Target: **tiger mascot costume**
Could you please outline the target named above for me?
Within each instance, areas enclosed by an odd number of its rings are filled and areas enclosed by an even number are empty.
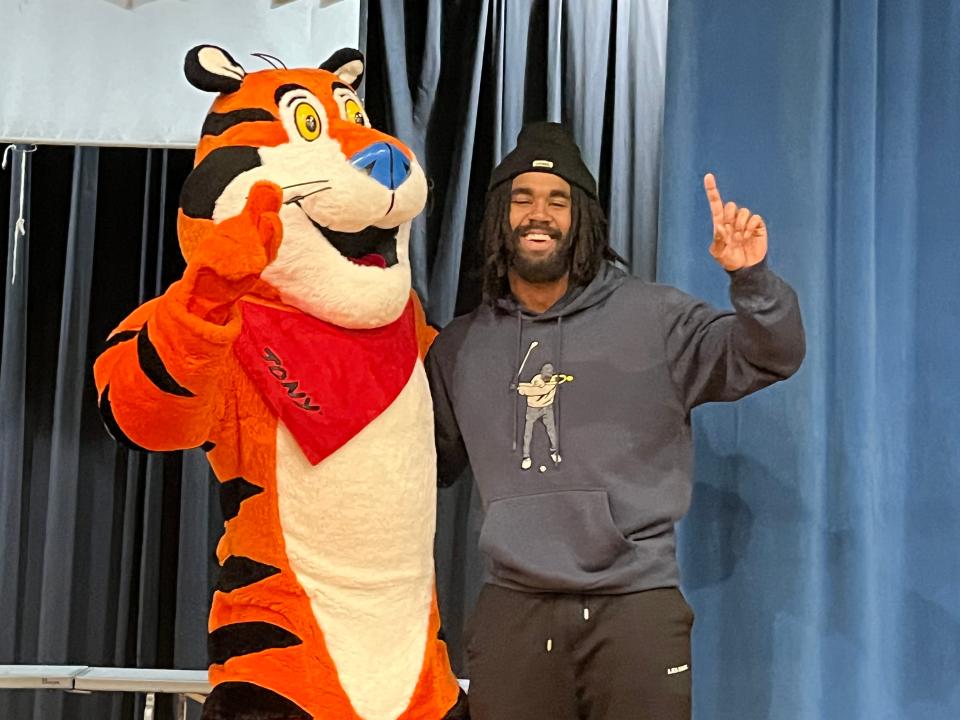
[[[440,629],[434,579],[435,473],[432,408],[422,360],[432,336],[411,286],[408,252],[409,224],[426,203],[426,177],[411,151],[395,138],[372,129],[356,92],[363,70],[363,56],[355,50],[341,49],[317,69],[272,69],[247,73],[225,50],[202,45],[188,52],[184,72],[194,87],[218,94],[204,122],[193,169],[183,187],[178,218],[179,241],[187,263],[184,275],[161,296],[136,309],[111,335],[94,368],[102,415],[113,436],[135,448],[156,451],[203,447],[218,479],[226,528],[217,552],[221,568],[209,619],[210,683],[214,686],[204,706],[204,720],[329,718],[374,720],[466,718],[466,701],[452,673]]]

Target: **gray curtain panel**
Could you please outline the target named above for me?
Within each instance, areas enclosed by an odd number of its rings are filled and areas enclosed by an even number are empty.
[[[50,437],[47,495],[42,522],[45,529],[39,564],[33,567],[39,575],[37,633],[38,660],[45,663],[56,663],[67,657],[73,615],[84,616],[85,606],[97,599],[99,588],[91,587],[87,577],[81,581],[92,592],[82,594],[63,591],[72,587],[75,570],[79,573],[88,568],[78,567],[82,549],[77,542],[78,513],[86,504],[81,501],[81,493],[86,499],[88,490],[80,471],[80,426],[84,376],[88,373],[86,349],[93,257],[93,239],[96,217],[99,153],[96,148],[77,148],[74,156],[73,181],[65,262]],[[62,706],[63,696],[59,693],[41,694],[34,718],[55,717]],[[100,524],[93,522],[89,529],[94,531]]]
[[[479,303],[482,254],[475,241],[490,170],[511,149],[524,122],[559,119],[569,124],[599,182],[601,196],[609,215],[613,247],[627,259],[634,274],[653,280],[656,260],[661,135],[666,49],[666,0],[609,1],[585,0],[420,0],[401,3],[384,0],[368,0],[366,104],[374,122],[414,145],[431,183],[431,200],[413,238],[414,280],[432,322],[439,327]],[[463,671],[461,631],[484,577],[476,546],[483,514],[469,477],[440,492],[436,554],[441,609],[455,670]]]
[[[3,455],[0,464],[0,594],[0,611],[7,620],[0,622],[0,657],[13,658],[18,642],[20,623],[10,621],[11,615],[7,611],[17,607],[21,586],[19,549],[22,526],[20,510],[23,499],[21,476],[24,459],[26,368],[26,329],[27,287],[29,279],[30,198],[25,196],[22,206],[27,234],[21,237],[16,228],[20,209],[20,189],[31,187],[32,155],[22,146],[15,146],[8,156],[10,179],[9,202],[10,214],[7,233],[7,258],[5,279],[3,341],[0,362],[0,445]]]
[[[110,329],[139,303],[157,294],[183,271],[174,226],[177,191],[191,164],[191,152],[42,147],[26,157],[26,237],[17,237],[16,282],[13,278],[13,232],[18,215],[22,148],[16,148],[12,158],[0,393],[2,457],[0,461],[0,557],[3,562],[0,589],[0,663],[202,668],[206,666],[206,619],[216,566],[213,553],[222,522],[206,460],[201,452],[146,455],[121,448],[106,434],[97,412],[91,365]],[[0,718],[44,720],[75,717],[126,718],[138,716],[144,698],[120,695],[68,695],[56,692],[0,691]],[[172,706],[167,698],[159,703],[157,718],[172,717]]]

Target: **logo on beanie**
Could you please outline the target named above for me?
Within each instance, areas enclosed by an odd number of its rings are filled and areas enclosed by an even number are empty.
[[[550,169],[554,167],[554,162],[547,160],[532,160],[532,167],[539,168],[545,168]]]

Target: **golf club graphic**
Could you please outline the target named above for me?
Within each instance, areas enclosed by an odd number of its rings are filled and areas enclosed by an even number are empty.
[[[517,372],[515,379],[510,386],[510,391],[514,391],[518,388],[519,379],[524,367],[532,352],[539,344],[539,342],[535,340],[531,342],[526,354]]]

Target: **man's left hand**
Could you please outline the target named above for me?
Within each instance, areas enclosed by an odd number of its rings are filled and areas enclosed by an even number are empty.
[[[708,173],[704,178],[704,186],[711,211],[713,226],[713,241],[710,247],[710,253],[721,266],[728,271],[732,271],[758,264],[766,256],[768,239],[766,226],[761,216],[752,214],[747,208],[739,208],[734,202],[723,203],[713,173]]]

